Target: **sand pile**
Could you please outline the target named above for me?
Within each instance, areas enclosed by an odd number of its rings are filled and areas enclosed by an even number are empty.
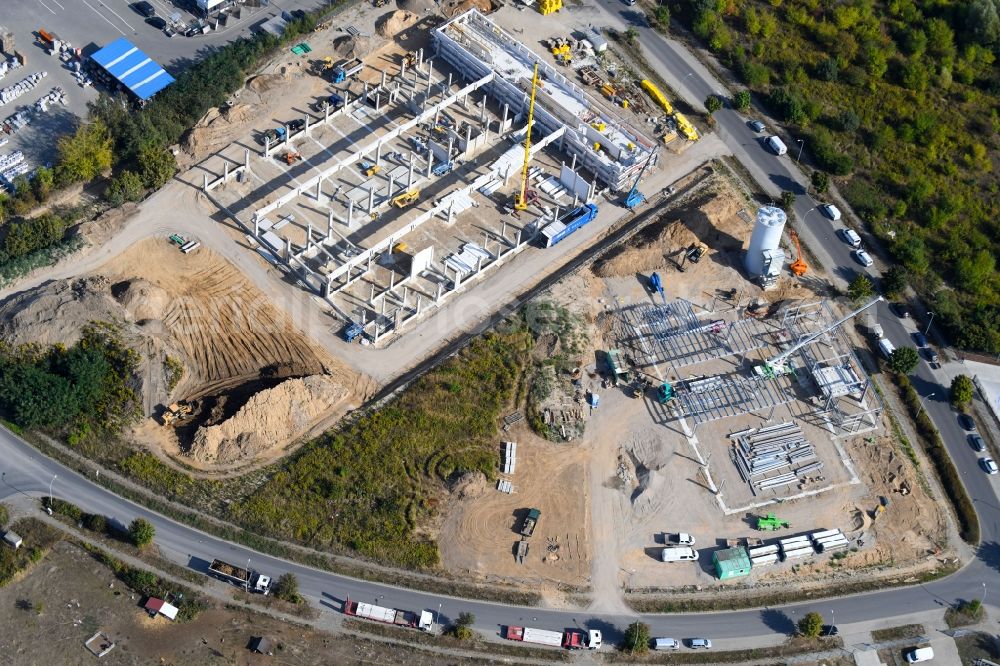
[[[383,40],[372,37],[356,36],[344,35],[333,41],[333,49],[338,56],[345,58],[363,58],[370,54],[383,43]]]
[[[488,14],[498,9],[491,0],[449,0],[441,3],[441,8],[446,17],[450,18],[456,16],[474,8],[484,14]]]
[[[376,30],[379,35],[386,38],[391,38],[416,24],[419,19],[419,15],[403,10],[397,10],[381,17],[376,23]]]
[[[0,305],[0,339],[14,345],[37,343],[41,345],[63,344],[69,346],[79,340],[83,328],[92,321],[124,322],[132,319],[126,309],[111,296],[111,281],[101,275],[69,281],[55,281],[14,295]]]
[[[131,315],[135,321],[155,320],[161,320],[171,303],[171,298],[165,290],[141,278],[116,284],[112,288],[112,294]]]
[[[198,428],[189,453],[199,462],[214,464],[229,464],[250,460],[277,445],[282,445],[305,434],[314,423],[347,397],[349,390],[336,379],[327,375],[314,375],[309,377],[288,380],[272,388],[257,393],[232,417],[217,425]]]

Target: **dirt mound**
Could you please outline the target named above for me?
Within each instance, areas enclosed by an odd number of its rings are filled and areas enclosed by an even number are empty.
[[[162,320],[171,302],[171,298],[165,290],[143,279],[140,278],[116,284],[112,288],[112,294],[131,315],[136,321],[155,320]]]
[[[412,13],[420,15],[429,12],[437,12],[437,6],[434,0],[398,0],[397,5],[399,9]]]
[[[253,119],[254,115],[252,106],[247,104],[236,104],[230,107],[226,107],[221,114],[221,118],[230,123],[242,123]]]
[[[79,340],[83,328],[92,321],[124,322],[132,319],[126,309],[111,296],[111,281],[101,275],[76,280],[52,282],[14,295],[0,305],[0,338],[11,344],[17,345],[31,343],[46,345],[58,344],[71,345]]]
[[[397,10],[381,17],[376,23],[376,30],[379,35],[386,38],[390,38],[406,30],[415,24],[419,19],[419,15],[403,10]]]
[[[263,74],[250,79],[247,83],[247,88],[259,94],[269,91],[282,85],[285,81],[285,77],[279,74]]]
[[[234,416],[217,425],[199,428],[195,434],[190,453],[198,462],[214,464],[230,464],[252,460],[273,447],[280,446],[305,434],[314,423],[347,397],[349,392],[337,379],[326,375],[315,375],[304,378],[287,380],[275,387],[254,394]]]
[[[380,39],[369,37],[344,35],[340,37],[333,42],[333,48],[336,54],[344,58],[364,58],[384,42]]]
[[[449,0],[441,3],[441,9],[446,17],[451,18],[474,8],[485,14],[493,13],[498,7],[490,0]]]

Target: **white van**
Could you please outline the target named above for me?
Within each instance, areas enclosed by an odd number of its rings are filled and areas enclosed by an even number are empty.
[[[862,241],[859,235],[852,229],[845,229],[840,229],[840,234],[845,243],[854,248],[860,248]]]
[[[766,140],[766,144],[770,150],[779,156],[785,155],[787,152],[787,147],[778,136],[771,136]]]
[[[678,640],[670,638],[655,638],[653,642],[653,649],[657,651],[672,650],[679,650],[680,644]]]
[[[908,663],[917,663],[931,661],[934,657],[934,653],[932,648],[928,646],[929,647],[915,648],[911,649],[905,654],[905,658]]]
[[[663,548],[661,558],[663,562],[692,561],[698,559],[697,551],[690,547],[684,546],[676,546]]]

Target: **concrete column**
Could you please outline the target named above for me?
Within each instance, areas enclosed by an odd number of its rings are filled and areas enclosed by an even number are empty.
[[[254,229],[254,234],[257,238],[260,236],[259,227],[259,216],[255,213],[253,217]]]
[[[442,90],[442,99],[444,99],[450,91],[450,89],[452,86],[452,80],[453,74],[449,71],[447,87]]]
[[[311,118],[309,114],[305,114],[304,119],[305,124],[304,128],[304,132],[305,136],[310,136],[310,122]]]
[[[505,103],[503,109],[502,120],[500,130],[501,134],[507,124],[508,117],[509,113],[509,104]]]
[[[344,91],[344,107],[346,108],[351,101],[350,91],[346,89]]]
[[[411,150],[409,161],[409,171],[407,185],[408,189],[412,188],[413,179],[414,175],[415,164],[414,155]]]
[[[507,222],[506,224],[506,219],[502,219],[501,239],[502,237],[505,243],[506,239],[505,235]]]
[[[435,112],[433,119],[433,124],[435,127],[438,126],[439,122],[439,118],[441,110],[439,107]]]
[[[596,181],[591,183],[590,188],[588,194],[588,201],[592,201],[596,195]]]
[[[382,143],[383,142],[379,141],[376,147],[375,164],[380,166],[381,157]]]
[[[395,189],[395,178],[390,176],[388,187],[388,196],[390,199],[393,197]]]
[[[316,192],[315,196],[316,196],[317,203],[322,204],[323,202],[322,185],[323,179],[318,177],[316,185]]]
[[[394,312],[394,330],[398,333],[402,327],[402,318],[403,308],[397,308]]]
[[[373,260],[373,254],[369,253],[368,259],[367,262],[367,267],[366,271],[369,272],[371,271],[371,268]]]
[[[369,193],[368,214],[372,213],[374,208],[374,196],[375,192],[374,188],[369,188]]]
[[[480,272],[481,274],[482,266],[482,260],[483,258],[481,256],[477,258],[477,263],[476,272],[477,276]]]
[[[269,157],[270,155],[270,139],[269,137],[265,137],[264,146],[264,157]]]
[[[575,175],[576,171],[576,167],[577,155],[574,153],[572,157],[571,168],[571,170]]]
[[[444,283],[438,283],[438,287],[437,292],[435,298],[435,303],[439,303],[443,292],[444,287]]]
[[[289,144],[290,136],[289,130],[287,124],[283,124],[284,131],[285,133],[284,146],[287,148]]]
[[[452,136],[449,136],[446,161],[452,161],[452,155],[454,139]]]
[[[408,286],[404,285],[403,287],[402,304],[401,308],[405,308],[407,304],[409,290]]]
[[[349,198],[348,207],[348,229],[352,229],[353,227],[354,200]]]
[[[486,110],[487,96],[484,94],[481,105],[480,122],[481,123],[485,122],[486,116]]]
[[[452,224],[454,215],[454,200],[453,198],[449,206],[448,213],[448,218],[447,222],[449,225]]]
[[[574,210],[578,205],[578,195],[575,193],[574,192],[573,206]]]
[[[244,170],[249,172],[250,162],[250,150],[245,148],[244,163]]]
[[[405,59],[404,61],[401,65],[399,73],[399,78],[405,80],[406,66]]]
[[[382,70],[381,75],[381,86],[383,89],[386,85],[387,78],[387,74],[386,70]]]
[[[310,221],[307,225],[307,233],[305,251],[308,252],[311,248],[313,241],[312,226]]]
[[[375,288],[374,284],[372,284],[370,294],[369,303],[372,304],[374,303],[375,293]]]
[[[428,72],[427,84],[425,93],[426,101],[430,101],[430,92],[432,84],[432,77],[429,69]]]
[[[209,179],[207,174],[203,174],[204,178],[203,183],[203,191],[207,192],[208,191]]]
[[[471,132],[472,128],[471,124],[467,125],[466,138],[466,152],[471,151]]]
[[[514,247],[518,247],[521,243],[521,240],[522,230],[519,229],[517,233]]]
[[[333,224],[334,216],[332,210],[328,212],[328,223],[327,238],[327,242],[332,242],[334,233],[333,230]]]
[[[290,239],[286,235],[285,239],[285,257],[286,261],[291,262],[292,252],[292,245]]]
[[[367,82],[363,82],[363,97],[367,97],[369,90],[369,86]]]
[[[376,96],[375,105],[375,110],[376,112],[380,111],[381,101],[382,96],[380,91],[378,95]]]
[[[461,284],[462,279],[461,274],[460,272],[456,270],[455,272],[454,289],[456,292]]]
[[[394,285],[395,271],[390,271],[390,280],[389,291],[393,291]],[[390,246],[390,251],[391,249],[391,244]]]
[[[224,164],[223,184],[227,183],[229,179],[230,171],[230,165],[227,159]]]
[[[483,145],[488,146],[490,141],[490,121],[487,120],[484,124],[483,130],[484,132],[484,136]]]
[[[423,64],[423,49],[422,47],[418,50],[417,55],[417,66],[419,66]]]
[[[328,125],[329,124],[330,110],[330,106],[328,103],[324,105],[324,123]]]
[[[428,147],[428,163],[426,177],[430,177],[432,173],[433,164],[434,160],[433,152]]]
[[[380,335],[380,330],[379,330],[377,318],[376,317],[373,323],[373,342],[376,343],[378,342]]]
[[[328,298],[331,296],[332,284],[332,277],[328,277],[323,289],[323,294],[322,294],[324,298]]]
[[[421,294],[417,293],[416,308],[416,313],[418,316],[421,312],[422,306],[422,298]]]

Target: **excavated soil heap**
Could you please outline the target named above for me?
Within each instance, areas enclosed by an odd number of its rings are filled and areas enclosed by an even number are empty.
[[[287,380],[272,388],[256,393],[230,418],[219,424],[198,428],[189,453],[199,462],[213,464],[228,464],[252,459],[273,447],[275,442],[292,441],[305,434],[313,423],[347,397],[349,390],[333,377],[325,375],[314,375],[309,377]]]
[[[391,38],[411,27],[419,21],[419,15],[402,10],[397,10],[381,17],[376,24],[376,30],[379,35],[386,38]]]

